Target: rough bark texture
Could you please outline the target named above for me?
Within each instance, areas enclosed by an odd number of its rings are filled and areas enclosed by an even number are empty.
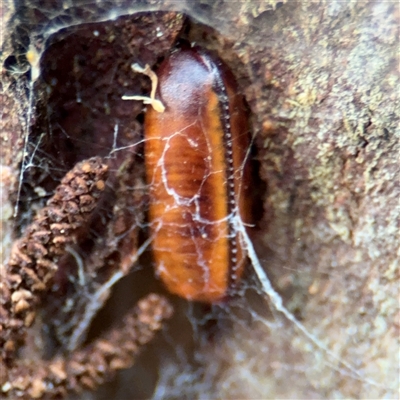
[[[243,316],[248,309],[260,310],[267,307],[260,294],[238,300],[232,329],[201,346],[202,372],[185,371],[163,360],[151,362],[165,365],[159,372],[142,360],[145,371],[152,371],[152,377],[128,371],[98,396],[119,398],[148,396],[151,391],[132,386],[132,376],[155,381],[154,374],[159,374],[170,398],[192,397],[231,398],[399,398],[399,227],[400,75],[398,58],[400,11],[397,2],[363,1],[349,3],[340,1],[300,2],[251,1],[235,2],[193,1],[176,3],[165,1],[149,1],[149,9],[185,11],[192,22],[184,36],[216,52],[233,70],[249,104],[261,178],[266,184],[266,190],[254,189],[261,197],[264,213],[252,235],[259,256],[288,308],[335,353],[352,365],[361,376],[357,376],[316,347],[288,322],[262,311],[246,326]],[[74,62],[71,82],[81,82],[86,73],[100,74],[85,83],[91,88],[107,86],[109,95],[106,99],[95,96],[95,89],[88,96],[92,102],[84,111],[76,105],[76,90],[57,88],[57,95],[39,94],[31,123],[34,149],[48,120],[43,117],[47,102],[54,106],[57,125],[53,133],[62,138],[63,128],[70,135],[75,153],[70,159],[62,146],[45,140],[44,154],[49,158],[61,154],[68,166],[101,150],[104,157],[113,147],[113,138],[109,137],[99,144],[102,135],[92,137],[90,131],[106,132],[116,121],[106,121],[106,100],[123,94],[131,60],[114,53],[102,64],[103,53],[87,51],[88,58]],[[1,155],[3,249],[20,228],[14,224],[11,212],[16,196],[26,119],[27,102],[21,77],[13,81],[3,71]],[[27,48],[26,36],[38,41],[39,25],[38,14],[28,13],[23,16],[31,22],[25,25],[26,35],[18,43],[12,23],[5,37],[3,67],[25,70],[17,52]],[[78,43],[85,44],[85,35],[70,37],[64,34],[44,56],[43,73],[51,79],[51,64],[61,72],[56,60],[73,59]],[[73,20],[79,24],[109,19],[106,7],[88,10],[77,3]],[[161,46],[156,43],[141,52],[143,62],[154,63],[167,52],[172,39]],[[140,136],[140,125],[137,121],[122,125],[120,148]],[[117,117],[122,119],[132,107],[136,116],[140,111],[140,105],[118,105]],[[115,4],[118,15],[133,13],[136,2]],[[112,23],[106,22],[95,28],[112,43]],[[118,80],[105,72],[113,60],[124,71]],[[54,20],[58,13],[55,5],[54,10],[41,17],[48,22]],[[40,203],[32,201],[24,213],[31,216]],[[86,143],[93,141],[92,147],[78,145],[83,131]],[[41,177],[47,192],[56,184]],[[182,317],[174,322],[182,332],[184,324]],[[34,187],[37,172],[27,175]],[[74,131],[68,118],[81,123]],[[139,286],[155,285],[146,278]],[[52,163],[35,158],[35,165]],[[63,96],[61,108],[57,106],[59,92]],[[137,78],[136,88],[147,85]],[[154,31],[148,34],[154,41]]]

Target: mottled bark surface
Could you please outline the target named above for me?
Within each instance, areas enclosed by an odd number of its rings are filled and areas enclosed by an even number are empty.
[[[147,9],[183,11],[191,18],[190,29],[179,35],[172,27],[168,38],[161,45],[156,41],[157,31],[142,32],[144,50],[135,53],[136,30],[129,49],[124,41],[107,47],[103,43],[114,43],[115,32],[126,31],[128,25],[122,21],[99,23],[97,29],[101,43],[93,43],[87,27],[70,35],[61,32],[44,54],[40,70],[44,74],[45,82],[38,80],[33,118],[27,122],[28,99],[24,87],[25,77],[15,75],[28,67],[22,56],[32,41],[43,47],[45,30],[60,13],[56,8],[43,14],[24,11],[23,25],[15,19],[4,37],[3,68],[13,71],[13,81],[3,69],[1,152],[2,216],[3,262],[7,255],[8,243],[43,202],[32,199],[34,193],[51,191],[66,170],[56,171],[55,182],[34,169],[27,175],[25,216],[14,223],[12,217],[25,132],[29,127],[31,134],[30,155],[40,141],[43,151],[35,153],[33,164],[40,167],[59,165],[53,160],[59,156],[68,170],[76,161],[95,155],[107,156],[111,150],[139,140],[141,132],[140,119],[129,122],[130,113],[140,114],[141,105],[118,102],[121,95],[139,88],[142,93],[149,89],[147,78],[129,83],[129,52],[151,65],[164,56],[178,35],[214,50],[231,68],[238,80],[249,106],[261,180],[267,185],[253,188],[265,210],[251,236],[261,261],[288,308],[339,357],[353,366],[353,372],[328,356],[271,309],[273,317],[265,310],[268,304],[256,290],[250,266],[245,286],[248,295],[227,307],[235,316],[232,327],[206,343],[193,339],[194,353],[201,355],[201,368],[194,370],[164,359],[160,344],[142,363],[142,372],[125,371],[114,384],[100,391],[99,398],[142,398],[152,394],[143,381],[154,382],[161,377],[155,398],[161,398],[163,388],[168,398],[272,398],[399,398],[399,230],[400,212],[399,153],[400,149],[399,40],[400,11],[397,2],[365,1],[353,2],[327,1],[298,3],[265,1],[221,2],[205,1],[171,2],[167,1],[150,1]],[[69,24],[64,10],[57,24],[71,25],[110,20],[109,4],[88,10],[77,2]],[[113,3],[114,16],[134,14],[136,2]],[[77,100],[77,82],[88,86],[83,108]],[[176,330],[184,332],[189,307],[175,320]],[[116,147],[112,133],[117,120],[122,121]],[[157,285],[146,276],[139,288]],[[167,347],[180,345],[180,336],[173,336]],[[143,172],[139,162],[134,177]],[[119,59],[118,45],[126,51]],[[35,192],[33,188],[39,176],[41,181]],[[129,32],[118,39],[127,40]],[[179,305],[176,314],[185,309]]]

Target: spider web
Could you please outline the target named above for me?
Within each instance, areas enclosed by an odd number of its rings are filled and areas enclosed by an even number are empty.
[[[153,399],[172,398],[263,398],[270,396],[282,396],[323,398],[326,389],[334,382],[339,385],[345,379],[356,385],[360,382],[381,392],[391,389],[363,373],[362,367],[351,362],[344,347],[332,348],[333,339],[325,336],[324,327],[300,321],[302,300],[292,300],[296,296],[280,295],[274,287],[286,288],[290,286],[279,281],[279,275],[273,275],[273,284],[267,274],[269,259],[257,254],[268,255],[261,238],[244,226],[243,222],[237,214],[234,219],[235,230],[239,232],[250,261],[243,281],[229,303],[207,307],[173,298],[175,309],[175,317],[156,343],[139,360],[139,367],[122,373],[117,383],[104,389],[95,398],[105,398],[112,393],[114,398],[123,398],[129,394],[134,398],[152,395]],[[80,35],[83,42],[89,29],[95,39],[106,35],[99,25],[87,27],[87,22],[113,24],[120,15],[135,14],[139,11],[151,11],[158,6],[120,6],[116,4],[92,9],[81,18],[74,13],[79,9],[77,5],[59,15],[56,10],[47,12],[47,23],[38,25],[37,30],[30,33],[31,44],[26,57],[31,67],[31,79],[27,86],[23,155],[15,214],[19,213],[18,205],[25,199],[24,188],[27,181],[41,179],[29,198],[32,210],[44,203],[32,194],[45,198],[49,196],[59,176],[64,175],[75,162],[96,152],[109,159],[116,175],[126,159],[138,161],[144,143],[141,137],[141,116],[142,105],[137,102],[127,102],[123,106],[117,101],[133,87],[145,94],[149,88],[137,77],[136,86],[125,86],[131,59],[127,59],[111,68],[107,64],[104,80],[98,87],[103,88],[106,81],[112,88],[121,76],[123,81],[115,95],[110,91],[100,99],[102,106],[94,105],[91,101],[92,91],[86,89],[88,84],[84,77],[85,61],[77,49],[72,68],[73,72],[64,82],[52,82],[60,77],[50,69],[64,71],[60,65],[63,60],[60,43],[67,43],[72,35]],[[85,317],[72,329],[70,349],[75,348],[82,340],[93,318],[114,285],[128,273],[118,269],[107,276],[100,287],[92,288],[84,299],[90,303],[83,311]],[[94,140],[90,133],[80,136],[84,129],[71,132],[72,123],[59,120],[59,107],[66,107],[55,100],[61,85],[71,85],[74,89],[63,96],[74,91],[74,96],[68,99],[72,111],[76,113],[76,105],[82,105],[85,110],[73,116],[77,124],[83,123],[85,116],[93,125],[96,118],[101,119],[93,130],[98,129],[105,114],[114,107],[120,107],[120,114],[113,115]],[[144,240],[130,258],[134,272],[129,275],[133,280],[148,279],[151,261],[148,256],[141,257],[151,246],[151,236]],[[75,283],[75,291],[82,289],[91,277],[82,265],[86,262],[81,253],[70,249],[79,273]],[[205,20],[201,10],[183,3],[174,7],[175,11],[184,10],[199,21]],[[140,216],[135,222],[135,227],[148,234],[148,224]],[[131,193],[148,189],[139,178],[131,189]],[[131,124],[125,123],[130,107],[137,116]],[[229,29],[212,21],[211,26],[226,34]],[[130,290],[121,282],[115,287],[126,295]],[[162,289],[162,285],[153,277],[149,287]],[[133,376],[139,382],[144,379],[153,384],[135,384],[130,388]],[[288,376],[296,382],[292,389],[286,388]],[[70,157],[68,148],[70,144],[77,155]],[[117,295],[113,308],[118,307],[120,299]],[[49,138],[60,142],[55,145],[49,144]],[[290,270],[283,261],[279,268]],[[118,68],[124,69],[125,75],[119,74]],[[141,199],[140,204],[146,209],[146,202]],[[53,181],[47,177],[52,174],[56,177]],[[96,57],[91,52],[84,57]],[[60,32],[56,39],[50,35]],[[290,274],[281,274],[282,280]],[[50,86],[52,93],[45,93]],[[108,138],[103,140],[104,131]]]

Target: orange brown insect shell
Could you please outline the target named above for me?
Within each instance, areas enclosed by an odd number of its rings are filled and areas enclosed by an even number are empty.
[[[169,291],[190,300],[212,303],[224,300],[241,277],[247,259],[240,234],[236,231],[233,223],[238,214],[244,223],[249,222],[250,212],[248,196],[249,170],[245,159],[249,148],[249,136],[246,110],[232,74],[223,64],[201,49],[193,48],[175,52],[162,63],[157,73],[159,80],[156,97],[165,105],[165,112],[159,113],[148,107],[145,119],[145,161],[150,200],[149,215],[154,259],[157,272]]]

